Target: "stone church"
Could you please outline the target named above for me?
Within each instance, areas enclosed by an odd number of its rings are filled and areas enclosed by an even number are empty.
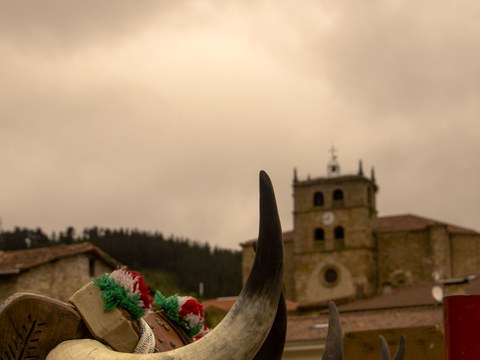
[[[472,230],[419,216],[410,214],[391,216],[378,216],[376,201],[378,189],[373,167],[369,176],[365,175],[360,161],[357,173],[352,175],[341,175],[339,162],[332,148],[332,157],[327,166],[326,177],[299,179],[295,170],[293,179],[294,215],[294,229],[283,233],[285,252],[285,265],[284,286],[286,297],[304,306],[321,305],[330,300],[346,301],[389,292],[394,288],[411,284],[432,283],[438,280],[455,278],[480,273],[480,233]],[[243,243],[243,277],[245,282],[254,259],[253,241]]]

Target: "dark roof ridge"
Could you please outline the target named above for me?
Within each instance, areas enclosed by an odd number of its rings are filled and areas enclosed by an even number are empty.
[[[448,231],[452,233],[473,234],[478,234],[478,231],[464,227],[452,224],[423,216],[410,213],[406,213],[404,214],[392,215],[378,216],[378,231],[382,232],[399,231],[405,231],[417,229],[419,230],[427,228],[431,226],[446,226]]]
[[[89,242],[81,242],[83,243],[53,245],[46,247],[33,248],[7,251],[0,253],[0,274],[11,274],[18,273],[25,270],[66,257],[86,253],[92,253],[114,268],[118,266],[120,263],[95,245]]]

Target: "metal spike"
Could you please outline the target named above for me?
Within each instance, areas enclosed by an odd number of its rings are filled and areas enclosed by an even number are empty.
[[[322,360],[343,360],[343,336],[341,328],[340,320],[338,312],[336,305],[332,301],[329,304],[329,319],[328,330],[325,347],[325,351],[322,357]]]
[[[393,360],[402,360],[404,359],[405,347],[405,336],[403,335],[401,335],[400,342],[399,346]]]
[[[381,335],[379,336],[380,346],[380,360],[391,360],[391,357],[389,347],[387,342],[383,336]]]
[[[393,358],[391,358],[388,344],[384,337],[380,335],[379,337],[380,345],[381,345],[380,360],[390,360]],[[405,351],[405,336],[401,335],[399,347],[398,347],[397,351],[394,356],[393,360],[403,360]]]

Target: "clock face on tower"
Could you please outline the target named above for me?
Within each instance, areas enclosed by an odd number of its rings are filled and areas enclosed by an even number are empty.
[[[322,223],[325,225],[331,225],[335,220],[335,216],[333,212],[332,212],[329,211],[322,214]]]

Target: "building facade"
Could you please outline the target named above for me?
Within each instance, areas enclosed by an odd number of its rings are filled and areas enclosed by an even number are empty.
[[[480,236],[478,232],[427,218],[409,214],[379,217],[376,204],[378,188],[373,168],[365,177],[361,160],[356,174],[343,175],[336,157],[333,153],[325,177],[299,179],[295,170],[292,184],[294,201],[293,218],[294,230],[283,233],[285,248],[285,272],[284,285],[286,297],[305,306],[314,306],[330,300],[351,300],[388,292],[395,288],[405,285],[431,282],[436,279],[444,279],[480,273]],[[251,267],[254,254],[251,241],[243,244],[243,273],[245,281]]]
[[[113,271],[119,266],[118,262],[93,244],[89,243],[79,243],[81,244],[61,245],[39,248],[0,252],[0,302],[4,300],[9,296],[18,292],[29,292],[46,296],[63,301],[67,301],[73,293],[91,281],[91,279]]]

